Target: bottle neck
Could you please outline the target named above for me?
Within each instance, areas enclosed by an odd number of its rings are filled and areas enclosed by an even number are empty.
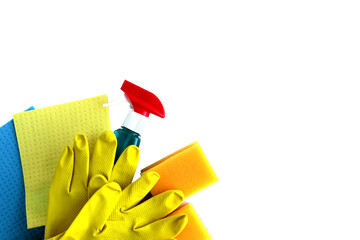
[[[135,112],[132,110],[130,110],[122,126],[135,132],[141,135],[145,126],[147,121],[147,117],[144,116]]]

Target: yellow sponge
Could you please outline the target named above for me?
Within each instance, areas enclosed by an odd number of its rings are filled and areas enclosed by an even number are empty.
[[[181,190],[186,198],[196,193],[218,181],[218,179],[214,171],[206,157],[198,142],[194,142],[170,155],[149,166],[142,170],[141,175],[149,171],[155,171],[160,175],[160,179],[151,191],[151,195],[156,195],[165,191],[174,189]]]
[[[186,214],[188,218],[188,222],[186,226],[183,230],[176,238],[178,240],[208,240],[212,239],[210,235],[195,210],[191,203],[183,203],[179,208],[169,215],[169,216],[182,214]]]

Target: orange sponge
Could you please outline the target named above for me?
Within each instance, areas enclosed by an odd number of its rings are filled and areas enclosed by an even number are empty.
[[[214,171],[206,157],[198,142],[195,142],[187,146],[160,160],[142,170],[141,175],[149,171],[155,171],[160,175],[160,179],[151,191],[151,195],[156,195],[165,191],[174,189],[181,190],[186,198],[196,193],[218,181],[218,179]]]
[[[212,239],[210,235],[205,227],[202,222],[200,218],[197,214],[191,203],[184,203],[184,204],[179,207],[179,208],[169,215],[169,216],[182,214],[186,214],[188,218],[188,222],[186,226],[183,230],[176,238],[178,240],[208,240]]]

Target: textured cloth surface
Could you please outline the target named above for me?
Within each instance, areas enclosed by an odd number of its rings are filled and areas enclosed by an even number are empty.
[[[22,169],[20,157],[13,120],[0,127],[0,191],[0,235],[1,239],[13,240],[22,239],[27,240],[42,239],[44,232],[44,227],[41,227],[27,230],[25,204],[25,194]],[[33,106],[27,110],[34,109]]]
[[[73,102],[35,110],[14,114],[14,120],[21,158],[25,187],[27,224],[28,228],[32,228],[45,225],[47,206],[49,188],[53,177],[58,160],[65,146],[72,144],[75,135],[79,133],[85,134],[88,138],[90,149],[92,149],[98,136],[102,131],[110,129],[109,114],[108,108],[102,106],[107,102],[107,95],[100,96]]]

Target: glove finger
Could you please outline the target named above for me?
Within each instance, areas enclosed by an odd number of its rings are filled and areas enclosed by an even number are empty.
[[[103,175],[95,175],[90,179],[88,189],[88,199],[90,199],[93,195],[96,192],[102,187],[109,182],[108,181]]]
[[[148,200],[129,210],[127,212],[133,216],[142,216],[136,223],[136,227],[144,226],[160,219],[166,216],[175,210],[182,203],[184,199],[184,195],[181,191],[177,190],[169,190],[153,197]]]
[[[63,151],[61,156],[58,162],[50,189],[50,192],[65,192],[70,193],[72,177],[73,175],[74,157],[74,153],[72,148],[68,145]]]
[[[132,182],[139,160],[139,152],[140,154],[139,148],[133,145],[132,145],[128,147],[127,147],[121,155],[116,163],[111,176],[111,181],[115,181],[116,182],[120,185],[122,189],[124,189]]]
[[[90,180],[94,175],[102,174],[105,178],[109,180],[113,169],[115,157],[117,142],[115,134],[109,130],[105,130],[107,131],[102,132],[98,138],[96,142],[90,163],[89,176]]]
[[[144,236],[148,236],[149,239],[156,239],[163,240],[174,239],[186,226],[188,222],[188,217],[184,214],[180,214],[182,215],[177,215],[169,217],[164,218],[152,223],[145,226],[139,228],[135,228],[134,231],[137,232],[141,233],[140,235]]]
[[[58,224],[58,218],[54,217],[52,211],[57,208],[59,197],[70,194],[72,176],[73,174],[74,156],[73,149],[68,145],[63,151],[57,165],[53,179],[49,190],[48,207],[46,223],[45,234],[45,238],[52,237],[57,230]]]
[[[87,187],[88,182],[89,164],[89,147],[88,142],[86,136],[82,134],[79,134],[75,136],[74,147],[75,163],[74,161],[74,171],[72,183],[72,188],[77,188],[86,189]]]
[[[118,220],[117,216],[119,216],[118,211],[124,212],[138,204],[150,191],[160,178],[159,174],[155,172],[148,172],[132,183],[126,188],[123,191],[122,197],[120,199],[117,205],[116,212],[111,216],[111,220]]]
[[[73,222],[64,235],[67,237],[77,237],[73,239],[88,239],[89,236],[94,236],[100,234],[105,225],[106,222],[118,201],[121,194],[121,190],[119,185],[115,182],[111,182],[103,186],[100,190],[95,193],[91,199],[87,202]]]

